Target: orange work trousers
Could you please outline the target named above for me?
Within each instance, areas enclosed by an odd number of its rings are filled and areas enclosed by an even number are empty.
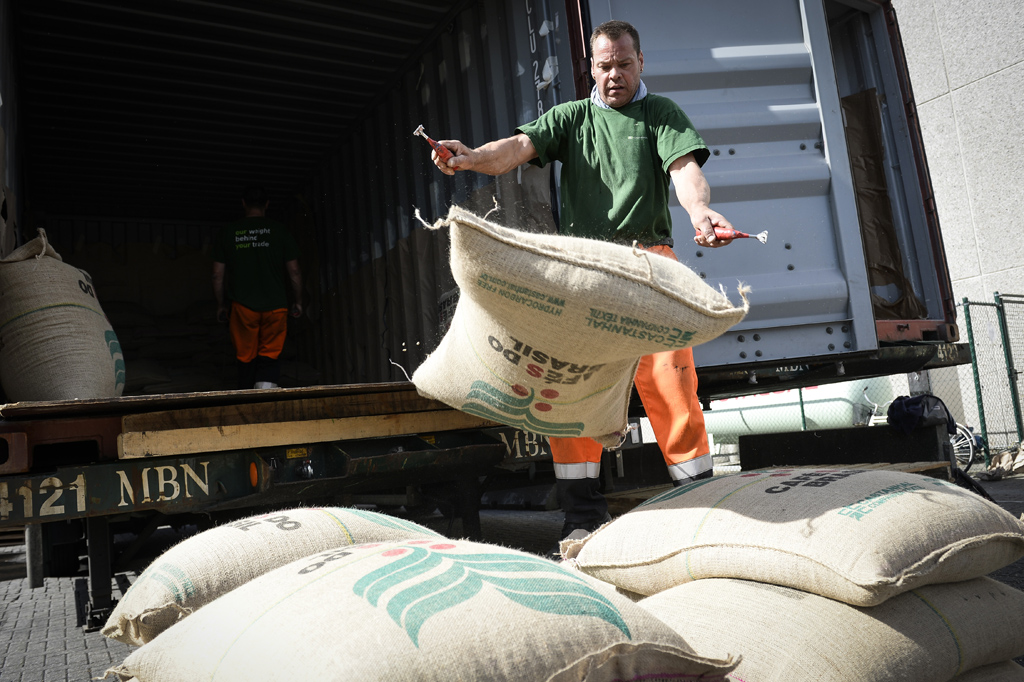
[[[229,324],[230,335],[236,351],[236,358],[243,363],[252,362],[258,355],[277,360],[283,349],[287,330],[288,309],[283,308],[267,312],[254,311],[236,302],[232,302]]]
[[[655,353],[641,358],[634,382],[673,480],[684,480],[695,477],[713,469],[703,415],[697,393],[697,378],[691,348]],[[551,437],[550,442],[557,479],[598,478],[603,447],[590,437],[561,438]],[[678,260],[671,248],[665,245],[647,248],[651,252]]]

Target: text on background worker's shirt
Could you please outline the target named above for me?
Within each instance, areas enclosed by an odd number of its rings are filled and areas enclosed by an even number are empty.
[[[700,166],[709,158],[708,149],[686,114],[670,99],[649,93],[641,99],[617,109],[602,109],[586,99],[569,102],[554,107],[533,122],[515,129],[530,138],[539,156],[532,163],[541,166],[553,161],[561,161],[561,233],[625,243],[637,240],[648,245],[671,238],[671,220],[668,208],[669,186],[668,167],[678,158],[692,152]]]
[[[214,261],[226,264],[226,289],[228,298],[254,311],[265,312],[288,307],[285,263],[298,258],[299,250],[296,242],[282,223],[263,217],[247,217],[224,227],[214,244],[211,255]]]

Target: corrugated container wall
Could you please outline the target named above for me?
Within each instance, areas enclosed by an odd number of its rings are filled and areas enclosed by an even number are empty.
[[[788,373],[791,367],[833,359],[838,377],[847,371],[838,364],[877,351],[876,317],[900,325],[945,329],[941,279],[925,213],[912,142],[882,5],[852,0],[723,0],[717,3],[642,3],[624,0],[590,0],[589,7],[592,24],[627,16],[642,36],[645,81],[651,91],[670,98],[686,111],[712,152],[703,169],[711,188],[712,206],[744,232],[769,232],[768,243],[741,242],[722,250],[702,249],[692,242],[693,230],[685,210],[676,202],[671,203],[676,255],[715,288],[723,287],[736,302],[738,281],[750,287],[750,314],[728,332],[694,350],[695,364],[706,372],[731,368]],[[862,123],[846,110],[859,101],[867,112]],[[678,26],[701,26],[681,39]],[[884,135],[869,137],[875,119]],[[880,168],[878,175],[853,169]]]
[[[309,281],[318,282],[309,311],[316,331],[300,340],[299,356],[320,369],[323,383],[352,383],[405,380],[440,340],[444,330],[444,302],[453,300],[446,229],[429,230],[416,218],[416,210],[427,224],[443,218],[453,203],[484,212],[498,205],[494,219],[525,229],[554,230],[550,207],[551,171],[527,168],[496,178],[466,172],[449,179],[434,168],[426,141],[411,134],[419,124],[434,139],[459,139],[472,146],[510,135],[517,125],[532,120],[554,104],[574,98],[567,34],[562,3],[533,0],[499,0],[471,3],[397,79],[388,94],[371,103],[362,122],[328,153],[305,190],[301,223],[293,225],[303,253],[316,255],[305,264]]]
[[[0,256],[6,255],[14,245],[15,239],[12,223],[17,223],[20,216],[20,210],[16,198],[21,195],[20,158],[20,146],[18,142],[17,87],[18,83],[15,77],[15,47],[13,14],[10,0],[0,0],[0,129],[0,183],[6,186],[5,197],[7,203],[2,215],[4,227],[0,229]]]

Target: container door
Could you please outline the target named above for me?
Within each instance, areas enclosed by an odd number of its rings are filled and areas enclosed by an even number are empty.
[[[782,365],[804,359],[840,361],[845,354],[875,350],[877,342],[855,196],[825,13],[821,2],[792,0],[720,0],[716,2],[638,2],[634,0],[594,0],[586,6],[592,27],[612,18],[628,20],[638,28],[645,60],[644,80],[650,91],[674,99],[690,117],[713,153],[703,169],[712,189],[712,207],[728,218],[737,229],[750,233],[768,232],[767,244],[742,239],[722,249],[702,249],[691,241],[694,233],[688,215],[677,203],[672,208],[676,254],[712,286],[724,288],[735,302],[740,283],[750,287],[751,314],[727,334],[694,350],[697,363],[701,368],[756,364]]]

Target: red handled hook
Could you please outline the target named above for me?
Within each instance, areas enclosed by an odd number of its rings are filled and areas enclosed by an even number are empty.
[[[450,150],[432,139],[425,134],[423,126],[419,125],[413,134],[421,136],[429,143],[443,163],[446,164],[454,155]],[[458,170],[458,167],[453,167],[454,170]]]
[[[733,229],[716,226],[714,228],[715,234],[718,239],[725,239],[752,238],[757,240],[765,245],[767,238],[767,230],[758,234],[752,235]],[[700,231],[695,229],[698,235],[701,234]]]

